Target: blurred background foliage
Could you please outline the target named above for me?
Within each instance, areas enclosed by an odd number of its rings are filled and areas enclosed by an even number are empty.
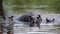
[[[60,13],[60,0],[3,0],[3,2],[5,5],[12,6],[12,10],[15,11],[22,12],[26,12],[26,10],[30,10],[33,9],[33,10],[37,9],[47,11],[56,13]]]

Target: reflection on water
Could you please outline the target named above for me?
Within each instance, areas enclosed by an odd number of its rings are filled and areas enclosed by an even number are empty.
[[[41,28],[39,30],[38,27],[31,27],[31,30],[30,27],[22,27],[18,25],[14,25],[17,26],[13,29],[16,31],[13,32],[17,33],[21,33],[32,34],[59,34],[60,32],[60,26],[59,28],[56,24],[55,26],[51,25],[41,25]]]

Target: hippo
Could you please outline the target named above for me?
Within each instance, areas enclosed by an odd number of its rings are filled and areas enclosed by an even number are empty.
[[[5,17],[6,19],[5,25],[6,23],[5,27],[8,32],[13,32],[14,23],[15,23],[13,19],[15,17],[13,16],[7,16]]]
[[[37,26],[37,28],[38,26],[40,30],[40,24],[42,21],[41,15],[38,15],[36,22]]]
[[[12,32],[13,31],[13,26],[14,26],[13,16],[8,17],[8,16],[2,16],[3,19],[2,19],[1,24],[0,24],[3,32],[6,32],[6,30],[9,32],[10,31]],[[11,31],[12,28],[12,31]],[[7,29],[5,30],[5,29]]]
[[[30,27],[34,27],[34,24],[36,24],[36,25],[40,30],[40,24],[42,21],[41,15],[37,15],[39,16],[34,18],[31,16],[29,16],[30,18],[31,23],[30,21]]]
[[[32,16],[29,16],[30,25],[28,26],[33,27],[34,27],[34,22],[35,24],[34,19]]]
[[[47,17],[46,19],[46,24],[49,23],[53,22],[54,24],[55,18],[51,19],[53,20],[49,20]]]

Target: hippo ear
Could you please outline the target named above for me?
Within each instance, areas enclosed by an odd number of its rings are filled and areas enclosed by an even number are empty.
[[[13,18],[13,16],[10,17]]]
[[[6,16],[3,16],[4,19],[6,19]]]

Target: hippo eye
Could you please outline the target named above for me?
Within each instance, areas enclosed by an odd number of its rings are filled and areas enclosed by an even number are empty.
[[[39,19],[39,17],[36,18]]]

